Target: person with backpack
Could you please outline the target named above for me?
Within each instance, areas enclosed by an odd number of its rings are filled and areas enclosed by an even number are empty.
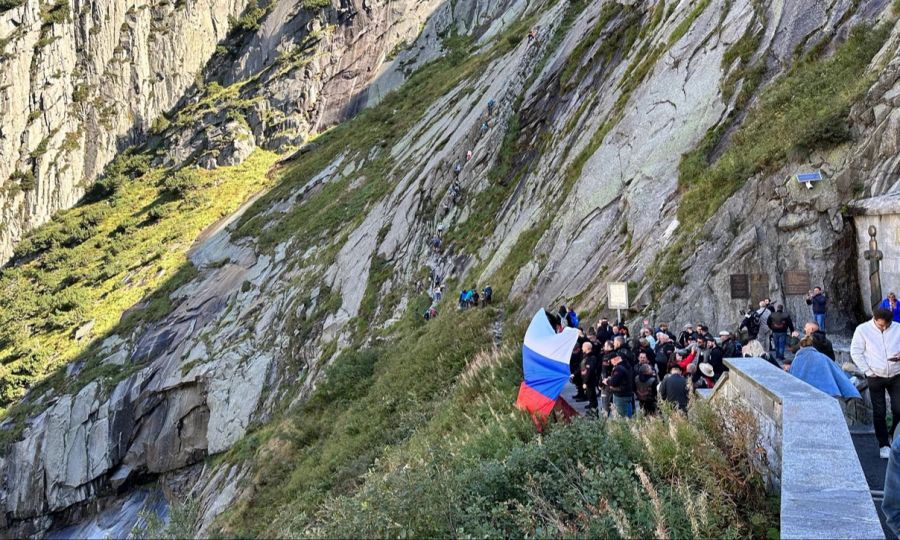
[[[810,305],[813,313],[814,318],[820,329],[825,333],[825,322],[827,311],[827,297],[823,291],[822,288],[817,286],[808,293],[806,300],[807,305]]]
[[[482,291],[482,307],[491,304],[492,300],[492,286],[486,286]]]
[[[794,332],[794,326],[790,316],[784,310],[784,306],[780,304],[776,306],[776,311],[768,317],[768,325],[771,330],[774,344],[776,359],[780,361],[784,361],[784,356],[788,333]]]
[[[739,330],[746,335],[746,339],[741,341],[745,344],[750,341],[757,340],[758,338],[760,326],[760,314],[755,310],[751,310],[748,308],[740,325]]]
[[[634,396],[633,387],[634,381],[631,367],[626,360],[622,358],[620,354],[615,354],[610,360],[612,367],[612,371],[610,375],[604,382],[609,388],[612,394],[612,400],[618,414],[623,417],[630,418],[633,414],[633,406]]]
[[[490,98],[487,103],[488,113],[489,116],[492,115],[496,104],[495,100],[492,98]]]
[[[659,333],[657,336],[658,340],[657,345],[654,349],[656,368],[657,373],[662,377],[666,374],[666,369],[669,363],[672,358],[676,348],[675,344],[667,334]]]
[[[758,329],[757,338],[767,352],[771,349],[770,341],[771,335],[771,329],[768,324],[768,319],[771,313],[771,312],[764,300],[759,302],[759,306],[757,310],[754,311],[754,316],[758,321]]]
[[[656,413],[657,409],[657,388],[659,380],[652,367],[648,364],[639,364],[638,374],[636,375],[634,383],[635,387],[635,395],[643,415],[648,416]]]

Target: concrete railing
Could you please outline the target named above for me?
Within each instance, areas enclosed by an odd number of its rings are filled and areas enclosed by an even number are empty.
[[[884,534],[840,406],[836,400],[802,381],[758,358],[733,358],[725,361],[731,371],[717,385],[709,399],[739,402],[749,407],[759,420],[763,446],[767,449],[769,486],[781,492],[781,538],[884,538]]]

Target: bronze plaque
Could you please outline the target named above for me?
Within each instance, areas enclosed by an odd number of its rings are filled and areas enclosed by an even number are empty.
[[[730,274],[730,283],[731,299],[750,299],[750,289],[749,274]]]
[[[752,303],[756,304],[765,298],[769,297],[770,293],[769,284],[769,279],[768,274],[762,273],[755,273],[750,275],[750,295]]]
[[[810,289],[810,277],[808,272],[800,271],[786,271],[784,274],[784,291],[786,295],[806,295]]]

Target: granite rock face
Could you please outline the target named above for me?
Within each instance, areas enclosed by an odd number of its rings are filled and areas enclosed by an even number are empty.
[[[198,276],[170,295],[175,309],[163,319],[106,340],[104,363],[131,367],[122,381],[95,381],[71,395],[28,396],[46,405],[0,460],[0,498],[10,531],[34,535],[68,524],[75,509],[140,479],[167,477],[232,447],[250,428],[267,422],[277,403],[298,403],[308,395],[331,356],[351,343],[377,263],[386,274],[378,292],[399,291],[396,300],[367,314],[374,329],[389,326],[424,289],[422,274],[487,285],[523,238],[538,229],[532,256],[511,276],[508,296],[521,300],[523,313],[564,300],[586,310],[603,305],[607,280],[635,281],[639,301],[651,299],[652,270],[677,234],[679,160],[736,109],[735,99],[724,100],[721,84],[734,68],[722,65],[727,49],[751,31],[762,35],[753,59],[765,59],[769,82],[790,66],[797,49],[834,46],[855,22],[873,20],[885,12],[887,1],[711,2],[696,14],[693,7],[674,10],[651,25],[654,2],[592,2],[555,40],[569,2],[463,0],[453,3],[364,1],[316,11],[303,10],[301,2],[277,2],[254,31],[225,39],[231,52],[214,56],[204,68],[205,89],[181,87],[180,108],[153,137],[164,163],[214,167],[241,161],[252,148],[302,145],[306,137],[382,99],[417,67],[443,54],[443,39],[453,30],[473,36],[473,49],[488,60],[436,100],[396,143],[359,152],[345,151],[258,215],[264,231],[330,184],[341,183],[351,190],[367,184],[366,165],[385,159],[390,188],[367,203],[359,219],[317,243],[290,236],[263,250],[255,238],[234,236],[234,221],[214,231],[189,253]],[[735,325],[740,304],[727,296],[730,272],[767,273],[772,297],[781,300],[784,270],[805,269],[833,295],[834,325],[846,323],[857,302],[853,234],[840,211],[860,186],[876,195],[896,188],[899,26],[871,67],[874,84],[851,114],[853,141],[770,174],[753,177],[716,212],[682,263],[683,283],[654,293],[657,320],[702,320],[714,327]],[[493,195],[492,171],[514,114],[519,122],[517,176],[475,249],[448,242],[433,248],[432,237],[480,219],[466,202]],[[191,486],[202,508],[197,529],[204,532],[232,501],[248,495],[246,465],[223,463],[205,468]],[[509,46],[491,57],[493,40],[520,17],[529,17],[537,37],[501,37]],[[803,166],[826,170],[830,179],[811,192],[787,178]],[[609,53],[602,45],[637,24],[648,26],[630,45]],[[664,50],[637,80],[628,82],[642,51]],[[454,203],[449,193],[458,178],[464,203]],[[802,298],[788,297],[788,309],[803,313]],[[605,25],[595,43],[584,43],[602,19]],[[575,68],[568,62],[576,49],[585,57]],[[583,166],[566,175],[585,150]],[[35,8],[30,3],[0,17]],[[313,142],[297,153],[317,151]]]

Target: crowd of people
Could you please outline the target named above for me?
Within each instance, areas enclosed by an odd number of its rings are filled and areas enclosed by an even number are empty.
[[[685,324],[676,337],[665,322],[653,326],[646,319],[635,337],[625,323],[602,318],[595,325],[581,326],[577,313],[563,305],[556,312],[546,311],[547,319],[559,332],[565,327],[576,328],[580,334],[570,358],[570,378],[577,390],[575,401],[586,402],[588,413],[609,415],[614,409],[619,416],[631,417],[639,410],[646,415],[655,414],[660,400],[669,402],[677,409],[686,410],[690,394],[697,389],[712,389],[728,369],[723,359],[738,357],[759,357],[786,371],[790,371],[793,357],[805,348],[809,351],[803,354],[805,373],[818,358],[811,358],[812,353],[835,360],[834,347],[823,330],[827,308],[827,296],[818,287],[808,293],[807,301],[816,320],[805,323],[801,334],[782,304],[773,304],[770,299],[760,300],[758,309],[747,310],[737,332],[723,329],[713,335],[705,324]]]

